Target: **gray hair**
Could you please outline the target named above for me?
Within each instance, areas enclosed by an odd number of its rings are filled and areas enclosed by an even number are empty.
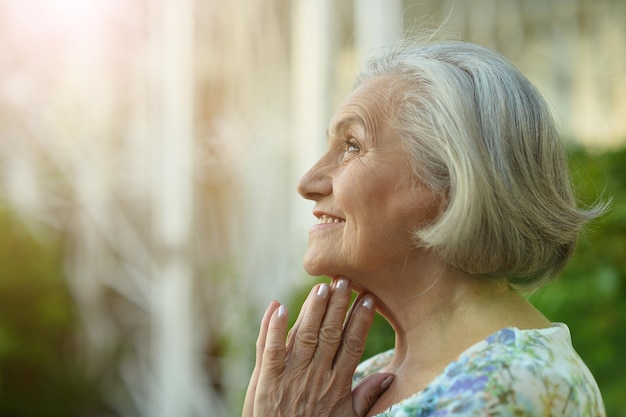
[[[579,234],[585,223],[603,213],[607,205],[598,204],[588,209],[579,208],[572,192],[565,152],[546,102],[535,88],[518,69],[498,53],[477,45],[457,41],[432,43],[419,46],[399,46],[371,60],[357,78],[357,83],[377,77],[389,77],[391,81],[389,121],[404,142],[416,177],[447,201],[446,210],[436,221],[414,233],[416,244],[433,250],[451,265],[467,273],[506,278],[511,286],[522,292],[530,293],[557,276],[572,255]]]

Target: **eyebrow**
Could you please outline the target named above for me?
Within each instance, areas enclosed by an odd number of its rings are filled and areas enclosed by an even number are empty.
[[[331,131],[333,134],[337,134],[337,132],[340,132],[345,129],[348,125],[352,124],[357,123],[364,127],[365,125],[364,120],[360,116],[356,115],[352,115],[341,119],[334,125],[332,126],[332,130],[328,129],[326,131],[327,138],[330,138]]]

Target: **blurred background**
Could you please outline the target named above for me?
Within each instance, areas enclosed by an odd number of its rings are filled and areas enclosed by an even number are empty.
[[[304,294],[318,279],[306,276],[300,263],[312,217],[312,205],[300,199],[295,190],[297,180],[324,150],[327,121],[341,98],[350,90],[355,73],[368,54],[411,32],[436,29],[496,49],[514,62],[542,91],[553,108],[569,149],[572,172],[581,201],[589,203],[600,196],[613,198],[612,212],[592,225],[581,242],[572,263],[559,280],[531,298],[552,320],[566,322],[571,328],[574,344],[597,378],[610,416],[625,416],[626,363],[620,355],[626,348],[626,63],[626,2],[617,0],[275,0],[0,0],[0,416],[232,417],[239,414],[254,357],[254,343],[262,312],[272,298],[287,302],[294,318]],[[371,333],[366,356],[391,346],[394,337],[380,318]]]

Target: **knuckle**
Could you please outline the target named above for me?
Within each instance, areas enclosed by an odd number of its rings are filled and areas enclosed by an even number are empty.
[[[365,340],[361,337],[353,334],[349,334],[344,337],[343,344],[343,348],[350,354],[356,355],[360,355],[364,349],[365,344]]]
[[[284,350],[280,349],[276,347],[271,347],[265,349],[262,366],[266,370],[272,372],[276,372],[283,368],[285,363],[285,355]]]
[[[314,332],[302,329],[297,333],[296,338],[297,344],[301,345],[301,346],[314,348],[318,342],[318,335]]]
[[[270,361],[277,361],[283,359],[284,355],[284,349],[280,349],[279,347],[273,346],[267,346],[264,352],[265,358],[266,359]]]
[[[323,327],[320,331],[320,341],[327,343],[333,344],[337,343],[341,340],[342,334],[342,329],[334,326]]]

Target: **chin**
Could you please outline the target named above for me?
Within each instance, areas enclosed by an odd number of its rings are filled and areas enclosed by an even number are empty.
[[[305,254],[302,265],[303,265],[304,270],[310,275],[314,276],[319,275],[315,272],[317,272],[317,264],[315,261]]]
[[[351,276],[352,274],[344,272],[341,268],[334,268],[327,264],[316,262],[309,260],[305,257],[303,264],[304,270],[310,275],[315,277],[324,276],[333,279],[339,276],[343,276],[349,279],[351,284],[352,290],[357,293],[366,292],[371,292],[354,280],[358,277]]]
[[[305,270],[309,275],[314,276],[332,276],[332,268],[327,259],[327,257],[321,256],[309,250],[305,253],[303,261],[303,266]]]
[[[309,275],[314,276],[332,276],[328,273],[329,269],[323,266],[324,265],[311,260],[307,260],[305,257],[303,264],[304,269]]]

